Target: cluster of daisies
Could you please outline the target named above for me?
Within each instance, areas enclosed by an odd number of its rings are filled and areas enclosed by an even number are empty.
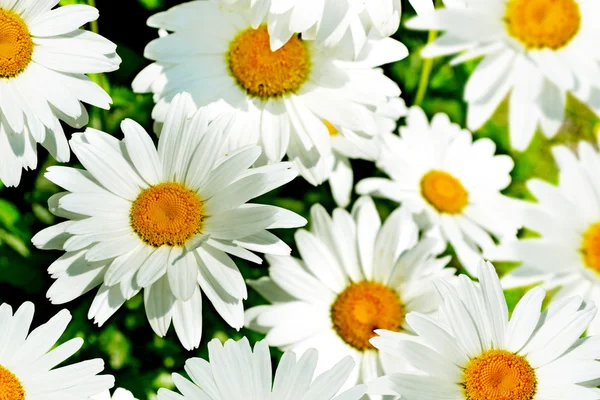
[[[38,142],[59,162],[68,162],[72,151],[83,168],[52,166],[44,176],[65,190],[49,198],[49,210],[63,221],[36,234],[32,241],[37,248],[65,252],[47,269],[55,281],[46,294],[53,304],[65,304],[96,288],[88,317],[101,326],[131,298],[143,292],[146,315],[153,332],[165,337],[171,325],[185,350],[197,349],[201,342],[203,302],[208,301],[231,328],[245,327],[266,334],[253,348],[247,340],[208,343],[209,361],[194,357],[185,364],[187,377],[172,375],[179,393],[161,388],[158,400],[230,400],[234,399],[353,400],[394,396],[409,400],[600,400],[600,322],[594,302],[600,301],[600,152],[589,143],[581,143],[576,151],[557,146],[553,153],[560,170],[558,186],[535,179],[527,183],[537,202],[525,202],[501,194],[511,182],[512,158],[496,154],[494,141],[474,137],[441,113],[429,119],[418,106],[406,107],[397,84],[386,76],[380,66],[406,58],[409,50],[392,36],[400,25],[400,0],[195,0],[150,17],[148,25],[159,29],[159,37],[147,45],[144,56],[153,61],[133,80],[134,91],[154,93],[154,135],[132,120],[122,121],[122,139],[91,128],[66,138],[61,122],[79,129],[89,122],[84,103],[108,109],[111,99],[87,74],[115,71],[121,63],[113,43],[80,27],[98,17],[97,9],[83,5],[56,7],[59,0],[0,0],[0,180],[7,186],[18,186],[23,169],[36,169]],[[600,114],[600,51],[593,40],[600,36],[600,2],[580,0],[446,0],[436,8],[430,0],[412,0],[417,16],[406,22],[409,28],[444,32],[421,52],[425,58],[459,53],[453,64],[482,57],[465,86],[469,129],[478,130],[508,96],[510,138],[514,149],[525,150],[538,127],[550,139],[563,123],[567,94],[573,95]],[[133,395],[123,388],[109,394],[115,379],[102,373],[102,359],[63,365],[84,343],[79,337],[53,347],[66,328],[71,316],[65,309],[30,333],[34,304],[24,303],[15,313],[7,303],[0,306],[0,400],[133,400]],[[310,208],[310,230],[298,229],[294,236],[300,259],[271,230],[304,227],[309,221],[289,210],[249,201],[289,183],[299,175],[314,186],[328,182],[338,207],[330,214],[318,203]],[[246,283],[235,262],[237,257],[260,265],[265,254],[269,275]],[[351,159],[373,160],[384,175],[354,182]],[[502,288],[537,284],[519,302],[510,316]],[[519,266],[501,279],[487,260],[519,262]],[[383,222],[372,196],[400,204]],[[244,309],[249,284],[269,304]],[[269,345],[285,352],[273,377]],[[447,266],[453,253],[468,275]],[[524,239],[516,234],[523,228],[537,233]],[[353,189],[362,196],[348,210]],[[396,123],[406,117],[397,135]]]

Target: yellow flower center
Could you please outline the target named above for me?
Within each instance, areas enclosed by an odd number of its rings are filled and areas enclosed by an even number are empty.
[[[423,176],[421,183],[421,191],[424,198],[435,208],[440,212],[444,213],[457,214],[461,212],[468,203],[468,193],[460,181],[453,176],[443,171],[433,170]]]
[[[368,340],[375,336],[374,329],[384,329],[394,331],[399,331],[404,318],[404,310],[397,292],[382,284],[374,282],[364,281],[357,283],[353,283],[341,293],[331,307],[331,317],[335,331],[349,345],[359,350],[375,349]]]
[[[509,0],[507,7],[505,20],[509,34],[518,40],[528,49],[539,49],[548,48],[556,50],[568,44],[579,30],[581,21],[580,10],[576,0]]]
[[[585,266],[600,274],[600,222],[597,223],[592,224],[584,234],[582,242],[581,250]]]
[[[331,137],[335,136],[339,134],[339,131],[327,120],[325,119],[323,120],[327,128],[328,132]]]
[[[20,74],[27,67],[31,60],[34,45],[28,28],[24,20],[16,13],[10,10],[0,9],[0,78],[11,78]]]
[[[513,353],[503,350],[489,350],[475,358],[471,359],[464,371],[462,386],[464,386],[466,400],[532,400],[536,392],[536,379],[535,370],[531,367],[526,359]]]
[[[228,58],[230,71],[240,85],[246,90],[249,95],[265,99],[282,96],[297,91],[307,79],[310,71],[310,56],[307,46],[298,36],[294,36],[282,47],[275,52],[271,51],[269,34],[266,25],[262,25],[257,29],[249,28],[241,32],[231,43]]]
[[[21,383],[15,375],[1,365],[0,366],[0,400],[25,400],[25,392],[23,387]]]
[[[195,192],[178,183],[162,183],[142,191],[131,207],[130,216],[131,224],[133,229],[143,241],[152,246],[159,247],[164,245],[175,246],[182,246],[195,235],[201,232],[202,224],[204,217],[201,199]]]

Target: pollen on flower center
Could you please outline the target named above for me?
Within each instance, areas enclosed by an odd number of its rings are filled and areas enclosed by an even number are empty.
[[[346,343],[355,348],[362,351],[375,348],[368,341],[375,336],[374,329],[384,329],[394,331],[399,331],[404,318],[404,310],[397,292],[383,284],[367,281],[353,283],[344,290],[337,298],[331,308],[331,317],[335,331]]]
[[[457,214],[461,212],[468,203],[468,193],[460,181],[450,174],[443,171],[433,170],[423,176],[420,184],[423,197],[435,208],[440,212],[444,213]]]
[[[25,392],[23,387],[21,383],[16,376],[7,369],[0,365],[0,400],[25,400]]]
[[[143,241],[153,246],[158,247],[165,245],[174,246],[182,246],[196,234],[201,232],[202,224],[204,218],[202,202],[198,195],[193,191],[178,183],[163,183],[144,190],[133,203],[130,213],[131,226]]]
[[[581,251],[585,265],[597,273],[600,273],[600,222],[591,225],[585,233],[584,233],[581,247]]]
[[[470,400],[532,400],[536,392],[536,377],[535,370],[531,367],[526,359],[518,355],[505,350],[489,350],[475,358],[471,359],[464,371],[462,384],[465,391],[465,399]]]
[[[230,71],[239,84],[246,90],[249,95],[265,99],[280,96],[297,91],[308,78],[310,69],[310,60],[309,51],[304,41],[295,35],[282,47],[273,53],[270,47],[270,37],[266,25],[261,25],[258,29],[249,28],[243,31],[231,42],[228,57]]]
[[[34,46],[28,27],[23,19],[16,13],[10,10],[0,9],[0,78],[11,78],[20,74],[27,67],[31,60]]]
[[[579,7],[576,0],[509,0],[507,7],[505,17],[508,33],[522,43],[528,49],[540,49],[547,48],[556,50],[568,44],[580,29],[581,17]]]

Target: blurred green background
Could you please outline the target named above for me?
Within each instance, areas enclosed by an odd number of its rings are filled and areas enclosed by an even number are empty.
[[[44,178],[44,170],[55,162],[40,150],[40,169],[26,172],[19,188],[4,188],[0,181],[0,303],[6,302],[16,308],[26,300],[36,304],[35,326],[45,322],[62,308],[67,307],[73,313],[73,320],[61,341],[77,336],[85,339],[85,346],[71,361],[100,357],[106,361],[106,372],[115,375],[117,384],[132,391],[138,399],[153,398],[158,387],[171,387],[170,372],[182,370],[185,359],[194,356],[207,357],[206,343],[214,337],[222,338],[248,336],[251,342],[261,339],[261,335],[245,330],[238,332],[228,327],[218,316],[208,301],[204,302],[204,324],[203,341],[198,351],[186,352],[180,345],[172,328],[166,338],[156,338],[147,322],[141,294],[132,299],[100,329],[86,318],[94,291],[66,305],[56,306],[50,304],[44,295],[52,282],[46,272],[47,267],[62,253],[36,250],[30,243],[31,237],[40,230],[59,221],[47,211],[47,199],[60,189]],[[134,94],[129,86],[135,75],[149,62],[142,57],[145,45],[157,36],[157,30],[145,26],[148,16],[183,2],[174,0],[97,0],[95,4],[101,15],[95,29],[118,45],[118,52],[123,60],[120,70],[107,75],[94,77],[112,96],[113,106],[110,111],[90,109],[90,126],[123,138],[118,126],[124,118],[133,118],[152,132],[151,110],[153,106],[151,95]],[[425,66],[418,53],[428,39],[428,33],[413,32],[402,29],[394,36],[409,47],[411,54],[406,60],[385,67],[386,73],[399,83],[408,106],[412,105],[423,82],[430,81],[422,105],[429,117],[438,112],[446,112],[454,122],[464,125],[466,108],[461,99],[466,80],[477,61],[453,68],[448,65],[448,59],[438,59]],[[514,158],[513,183],[505,192],[513,196],[530,199],[524,184],[530,177],[539,177],[552,182],[556,181],[557,171],[550,152],[551,146],[560,143],[572,146],[582,139],[594,142],[599,120],[594,115],[572,97],[568,103],[567,117],[559,135],[549,142],[539,132],[526,153],[512,152],[508,146],[506,104],[502,105],[491,120],[480,131],[473,133],[477,137],[491,137],[497,144],[499,153],[509,154]],[[331,211],[334,205],[327,185],[314,188],[299,178],[286,186],[266,195],[256,201],[285,207],[308,217],[310,206],[318,201]],[[254,279],[267,274],[267,268],[237,260],[244,277]],[[361,178],[379,174],[371,162],[353,161],[356,182]],[[382,217],[387,216],[396,205],[387,201],[376,200]],[[251,291],[245,307],[265,303],[259,295]],[[293,230],[275,232],[293,248]],[[515,290],[506,294],[511,306],[519,299],[524,290]],[[95,3],[89,0],[62,0],[60,4]],[[414,13],[408,4],[404,4],[404,21]],[[431,67],[430,80],[421,75]],[[275,363],[280,354],[274,349],[272,353]],[[512,266],[498,265],[501,272]]]

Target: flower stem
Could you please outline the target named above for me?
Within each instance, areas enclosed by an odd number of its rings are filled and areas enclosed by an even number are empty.
[[[414,105],[419,106],[421,105],[425,97],[427,91],[430,78],[433,66],[433,58],[428,58],[424,60],[422,69],[418,88],[416,96],[415,95]],[[431,43],[437,38],[437,31],[433,30],[429,30],[427,45]]]
[[[99,32],[98,24],[98,20],[95,20],[90,22],[90,30],[93,32],[98,34]],[[92,7],[96,8],[96,1],[94,0],[87,0],[88,5]]]
[[[414,105],[420,106],[424,100],[428,87],[431,74],[433,67],[433,58],[428,58],[424,60],[422,69],[418,88],[416,96],[415,95]],[[433,42],[437,38],[438,32],[435,30],[429,30],[428,36],[427,45]],[[434,0],[434,8],[437,8],[440,4],[440,0]]]

